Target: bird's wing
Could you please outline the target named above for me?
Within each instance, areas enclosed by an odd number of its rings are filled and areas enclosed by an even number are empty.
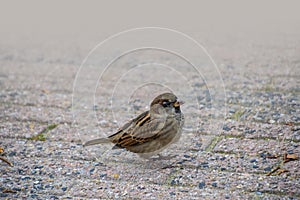
[[[111,136],[109,137],[111,138],[113,143],[115,143],[117,148],[124,148],[144,143],[157,137],[162,134],[163,134],[164,130],[163,128],[166,124],[164,123],[168,123],[165,120],[161,119],[152,119],[148,111],[143,113],[123,126],[118,132]]]

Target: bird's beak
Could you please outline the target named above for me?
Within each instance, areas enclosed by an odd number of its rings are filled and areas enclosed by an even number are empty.
[[[184,102],[182,101],[177,101],[172,105],[176,108],[181,106],[180,105],[184,104]]]

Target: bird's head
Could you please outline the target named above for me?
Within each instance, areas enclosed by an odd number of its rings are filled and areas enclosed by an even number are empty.
[[[180,107],[183,103],[183,102],[178,100],[176,96],[172,93],[165,93],[158,95],[152,102],[150,105],[150,113],[155,114],[164,114],[171,115],[180,114],[181,112]]]

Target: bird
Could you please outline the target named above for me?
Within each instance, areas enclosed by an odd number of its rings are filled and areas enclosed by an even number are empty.
[[[91,140],[84,143],[83,146],[87,146],[99,144],[111,143],[115,144],[112,149],[126,149],[126,150],[137,154],[144,159],[149,159],[155,155],[161,156],[158,154],[173,143],[178,142],[181,136],[182,130],[184,123],[184,116],[179,107],[185,102],[179,100],[173,93],[167,92],[156,96],[152,102],[151,102],[149,110],[142,113],[135,118],[126,123],[115,133],[105,138],[100,138]]]

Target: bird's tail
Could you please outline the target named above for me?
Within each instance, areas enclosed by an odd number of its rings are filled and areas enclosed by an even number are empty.
[[[83,146],[87,146],[99,144],[102,144],[112,142],[107,138],[98,138],[100,139],[96,139],[88,141],[83,144]]]

